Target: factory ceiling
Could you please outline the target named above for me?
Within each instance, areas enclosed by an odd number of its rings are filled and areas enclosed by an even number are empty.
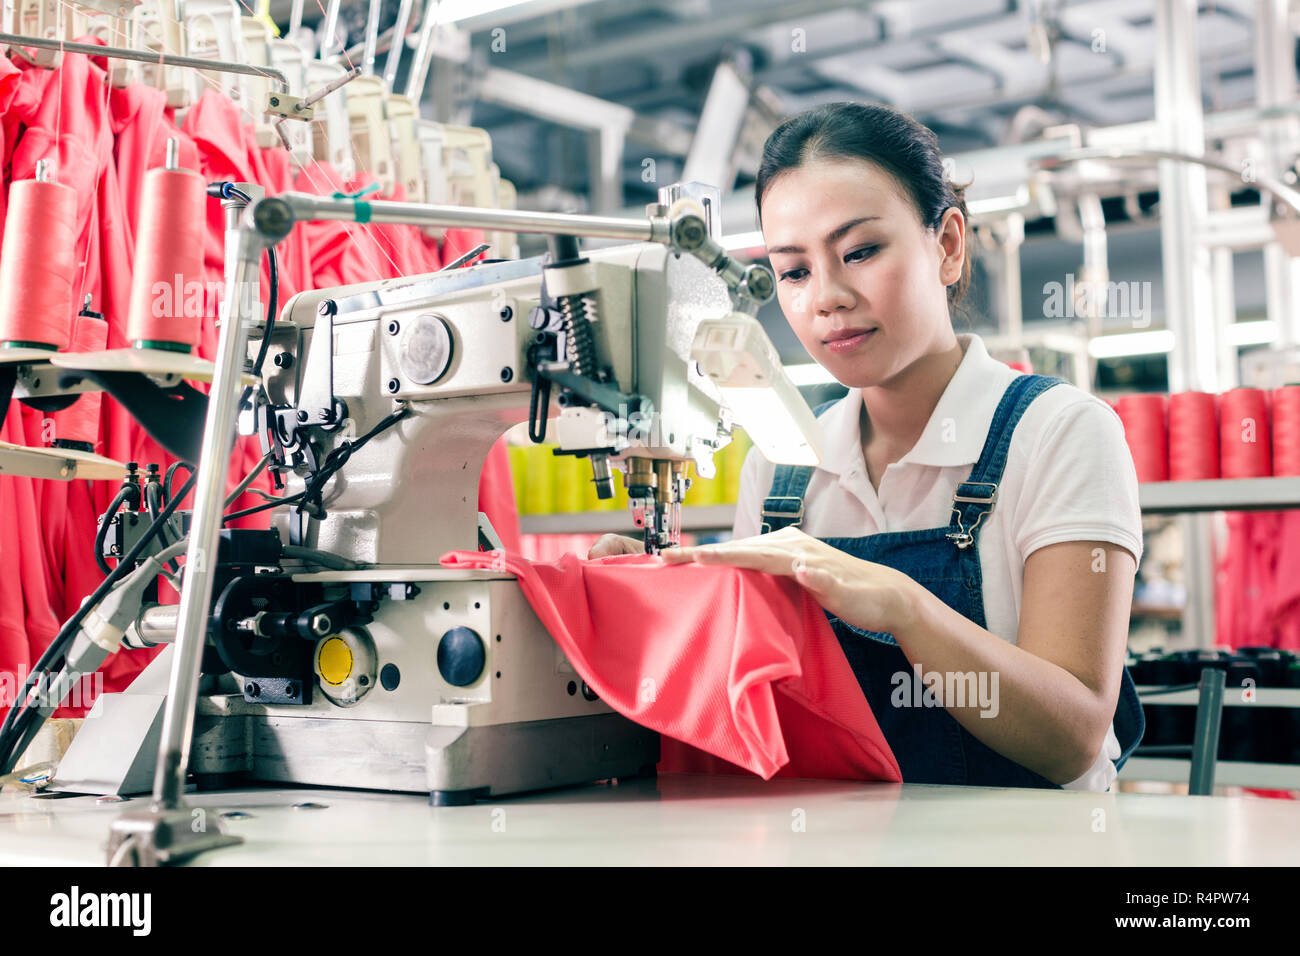
[[[908,111],[935,129],[947,154],[1027,139],[1055,123],[1107,126],[1149,119],[1154,115],[1152,77],[1156,47],[1151,0],[962,0],[880,0],[528,0],[494,13],[462,19],[444,69],[432,69],[422,111],[427,117],[484,127],[491,133],[502,174],[518,186],[521,206],[585,209],[604,206],[636,206],[654,198],[656,184],[680,178],[720,62],[725,61],[748,89],[750,106],[731,164],[739,187],[751,182],[762,140],[780,116],[822,102],[846,99],[883,101]],[[1200,5],[1199,36],[1205,109],[1225,109],[1253,102],[1253,0],[1220,0]],[[349,45],[361,43],[369,3],[343,0],[340,17]],[[599,130],[612,127],[624,138],[605,147],[620,156],[605,161],[608,190],[599,190]],[[319,23],[324,8],[314,0],[305,0],[303,25]],[[399,0],[382,0],[381,30],[396,20]],[[274,0],[272,16],[287,25],[290,0]]]

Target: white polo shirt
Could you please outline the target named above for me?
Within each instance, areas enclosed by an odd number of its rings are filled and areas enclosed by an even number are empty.
[[[1025,561],[1034,550],[1050,544],[1078,540],[1099,540],[1122,546],[1141,562],[1143,543],[1137,476],[1118,415],[1106,402],[1065,382],[1040,393],[1026,409],[1014,431],[995,507],[980,524],[979,546],[987,630],[1012,644],[1017,640]],[[823,430],[823,461],[813,472],[806,493],[802,530],[815,537],[850,537],[948,526],[954,490],[970,473],[983,448],[996,409],[1007,385],[1021,373],[992,358],[977,334],[957,334],[965,354],[915,446],[898,461],[887,465],[878,492],[871,485],[862,451],[859,424],[862,396],[856,388],[819,417]],[[736,538],[760,534],[762,504],[771,487],[775,467],[752,448],[743,465],[734,529]],[[1118,775],[1113,762],[1121,752],[1112,727],[1092,769],[1065,788],[1106,791]]]

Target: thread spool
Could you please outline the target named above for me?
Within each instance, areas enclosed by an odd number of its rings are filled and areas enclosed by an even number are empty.
[[[73,282],[76,269],[77,199],[74,189],[48,180],[47,160],[39,160],[36,179],[14,182],[10,187],[3,242],[0,248],[0,348],[33,348],[53,351],[67,347],[70,338],[72,318],[76,309]]]
[[[1169,446],[1169,479],[1175,481],[1204,480],[1220,478],[1219,428],[1215,395],[1203,392],[1181,392],[1170,396],[1168,410]]]
[[[200,342],[202,308],[194,315],[192,282],[205,291],[203,253],[206,185],[197,172],[176,167],[176,139],[168,142],[167,166],[150,170],[144,177],[126,336],[133,346],[188,352]],[[198,302],[204,302],[205,294],[201,290]]]
[[[553,478],[553,500],[552,509],[554,513],[575,513],[583,510],[583,480],[582,467],[586,462],[572,455],[552,455],[551,467]]]
[[[1156,482],[1169,480],[1168,435],[1166,413],[1167,398],[1163,395],[1153,394],[1135,394],[1121,397],[1116,404],[1116,410],[1124,426],[1125,437],[1131,453],[1139,482]]]
[[[96,390],[81,394],[72,405],[51,415],[54,425],[53,446],[59,448],[92,451],[99,440],[102,392]],[[89,311],[89,295],[85,307],[73,320],[69,348],[71,352],[98,352],[106,348],[108,336],[108,323],[99,315]]]
[[[1273,475],[1300,476],[1300,385],[1289,385],[1273,390],[1272,395],[1272,410]]]
[[[520,445],[508,445],[508,452],[512,481],[518,508],[522,511],[522,504],[524,502],[527,486],[526,474],[527,462],[526,446]]]
[[[707,506],[721,503],[719,497],[722,487],[720,461],[721,453],[715,457],[715,474],[713,478],[702,478],[694,467],[691,476],[692,483],[685,499],[685,504],[693,506]]]
[[[1255,388],[1237,388],[1221,394],[1219,405],[1221,460],[1220,472],[1223,478],[1265,477],[1272,474],[1271,436],[1266,392]]]
[[[553,456],[550,450],[555,446],[547,445],[530,445],[525,447],[525,482],[524,493],[520,499],[520,513],[525,514],[546,514],[553,513],[555,500],[554,493],[554,479]]]

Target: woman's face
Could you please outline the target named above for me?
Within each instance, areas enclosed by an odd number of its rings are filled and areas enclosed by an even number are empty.
[[[952,345],[946,286],[960,278],[964,251],[964,222],[958,209],[948,209],[937,231],[924,228],[916,208],[897,181],[875,164],[860,160],[830,159],[815,161],[783,172],[772,181],[762,201],[761,218],[764,238],[777,279],[778,300],[791,327],[814,360],[849,387],[861,388],[885,383],[926,354]]]

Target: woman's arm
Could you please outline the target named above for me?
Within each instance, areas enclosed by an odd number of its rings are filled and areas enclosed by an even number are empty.
[[[998,753],[1061,785],[1083,776],[1100,753],[1117,704],[1137,562],[1127,550],[1106,542],[1077,541],[1048,545],[1033,552],[1025,562],[1023,595],[1017,642],[1011,645],[958,613],[917,584],[893,633],[910,662],[941,675],[973,672],[995,690],[993,707],[985,708],[977,699],[960,708],[941,697],[946,680],[935,686],[936,696],[968,731]],[[980,716],[995,709],[996,716]]]
[[[730,565],[796,578],[825,609],[860,630],[892,633],[910,662],[939,677],[935,696],[963,726],[989,747],[1055,783],[1068,783],[1085,774],[1100,753],[1116,707],[1136,563],[1129,551],[1106,542],[1065,542],[1037,548],[1026,561],[1018,644],[1010,644],[948,607],[920,584],[896,569],[850,556],[792,527],[775,533],[732,542],[663,552],[665,563],[697,562]],[[950,674],[973,674],[978,685],[997,690],[991,707],[969,698],[963,708],[942,698]]]

